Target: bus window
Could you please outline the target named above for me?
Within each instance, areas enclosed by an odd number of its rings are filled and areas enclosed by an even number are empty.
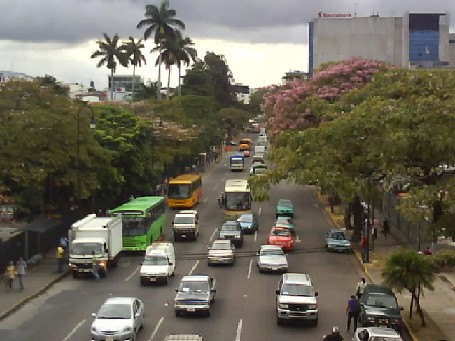
[[[168,187],[168,196],[169,198],[178,199],[185,199],[190,197],[190,184],[170,184]]]

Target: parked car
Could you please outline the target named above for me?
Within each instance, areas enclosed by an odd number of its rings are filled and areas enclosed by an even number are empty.
[[[291,233],[288,228],[280,227],[273,227],[270,232],[267,239],[267,244],[272,245],[276,245],[280,246],[283,250],[289,251],[293,249],[293,247],[294,241]]]
[[[204,340],[202,335],[196,334],[168,334],[164,340],[165,341],[202,341]]]
[[[240,224],[242,230],[245,234],[249,233],[253,233],[258,230],[259,226],[257,215],[254,213],[249,213],[245,214],[242,214],[237,220]]]
[[[403,324],[401,313],[402,307],[398,306],[397,300],[395,295],[389,288],[382,286],[368,284],[365,288],[363,293],[359,300],[361,309],[359,317],[360,322],[363,327],[368,327],[372,326],[393,328],[398,331],[401,331]]]
[[[287,199],[279,199],[276,206],[276,217],[283,216],[288,216],[292,218],[294,217],[294,206],[291,200]]]
[[[326,233],[325,240],[325,246],[327,251],[342,252],[352,252],[352,247],[350,241],[347,239],[346,232],[342,230],[336,228],[332,228],[331,230]]]
[[[215,240],[209,248],[208,255],[208,265],[219,264],[228,264],[233,265],[235,261],[235,256],[233,251],[235,247],[230,240]]]
[[[399,333],[393,329],[389,328],[379,327],[360,327],[355,331],[353,341],[366,341],[364,340],[371,341],[377,340],[392,341],[403,341],[403,340]]]
[[[295,236],[296,235],[295,226],[293,223],[293,219],[291,217],[283,216],[278,216],[274,225],[276,227],[281,227],[288,228],[293,236]]]
[[[218,239],[231,240],[235,247],[241,247],[243,244],[243,232],[240,223],[237,221],[226,221],[221,227],[219,231],[219,235]]]
[[[133,297],[110,297],[101,306],[97,313],[93,313],[92,315],[96,319],[92,322],[91,329],[91,336],[92,340],[135,340],[138,332],[143,327],[145,314],[143,302],[137,298]]]
[[[259,250],[257,254],[257,265],[260,272],[288,272],[288,262],[287,257],[284,253],[280,246],[276,245],[261,245]]]
[[[277,324],[280,325],[286,320],[307,320],[312,322],[316,326],[318,323],[318,307],[317,298],[318,294],[314,289],[310,276],[308,274],[294,273],[287,273],[282,275],[276,291],[276,310]]]

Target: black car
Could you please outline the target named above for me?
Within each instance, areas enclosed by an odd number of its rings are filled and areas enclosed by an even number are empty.
[[[401,315],[401,311],[403,308],[398,306],[397,300],[395,295],[389,288],[378,285],[369,284],[366,287],[359,301],[361,308],[359,319],[363,327],[373,326],[393,328],[398,331],[402,330],[403,323]]]
[[[239,222],[237,221],[226,221],[221,227],[219,231],[219,238],[217,239],[226,239],[231,240],[232,243],[237,247],[241,247],[243,244],[243,233],[242,228]]]

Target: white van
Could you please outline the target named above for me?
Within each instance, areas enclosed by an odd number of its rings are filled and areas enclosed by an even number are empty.
[[[265,136],[266,134],[266,128],[260,128],[259,135],[260,136]]]
[[[159,282],[167,284],[168,280],[168,277],[173,276],[175,271],[175,253],[173,244],[169,242],[156,242],[147,247],[144,260],[141,264],[140,273],[140,284],[143,285],[151,284]]]
[[[174,242],[182,239],[187,239],[196,240],[199,234],[199,215],[197,210],[182,210],[175,215],[173,222],[173,228]]]

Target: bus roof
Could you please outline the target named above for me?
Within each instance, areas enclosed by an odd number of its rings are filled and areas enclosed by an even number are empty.
[[[230,159],[237,158],[242,158],[243,160],[244,156],[244,155],[239,153],[238,154],[234,154],[230,156]]]
[[[228,179],[227,181],[226,179],[225,189],[225,193],[232,192],[250,192],[249,184],[247,179]]]
[[[202,177],[198,174],[182,174],[184,175],[180,175],[171,180],[169,180],[169,184],[189,184],[194,182],[200,179]]]
[[[164,201],[164,197],[156,196],[146,196],[144,197],[137,197],[132,200],[121,205],[116,208],[111,210],[112,213],[123,212],[127,212],[129,211],[138,213],[140,212],[144,213],[148,208],[152,207],[161,202]]]
[[[250,138],[241,138],[239,142],[240,143],[252,143],[252,139]]]

